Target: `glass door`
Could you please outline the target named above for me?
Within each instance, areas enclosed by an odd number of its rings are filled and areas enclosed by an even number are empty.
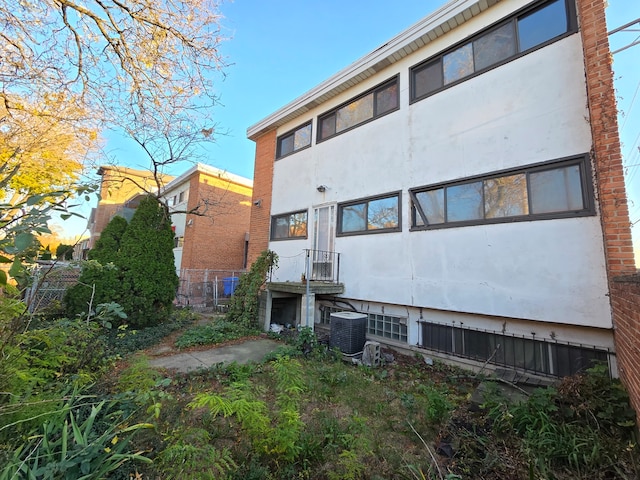
[[[333,276],[335,256],[334,248],[335,238],[335,205],[319,207],[314,209],[314,239],[312,261],[312,271],[311,280],[329,281],[333,280]]]

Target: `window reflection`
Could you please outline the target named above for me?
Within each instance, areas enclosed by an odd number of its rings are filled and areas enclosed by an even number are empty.
[[[398,201],[397,197],[391,197],[382,199],[374,200],[368,203],[367,223],[368,229],[375,229],[394,228],[398,226]]]
[[[369,92],[357,98],[345,105],[327,113],[319,118],[319,131],[318,142],[377,117],[383,115],[399,108],[398,87],[397,78],[395,78],[373,89]]]
[[[482,181],[448,187],[446,190],[446,203],[447,221],[450,222],[479,219],[483,219],[482,186]]]
[[[525,174],[519,174],[486,180],[484,183],[485,217],[487,218],[508,217],[528,214],[528,203],[526,183],[526,178]]]
[[[305,211],[280,215],[272,217],[271,239],[273,240],[306,237],[307,235],[307,212]]]
[[[574,165],[569,167],[533,173],[530,174],[531,204],[532,213],[545,213],[563,211],[580,210],[584,208],[580,174],[580,170],[578,165]]]
[[[373,94],[369,94],[353,102],[346,106],[339,109],[336,113],[336,134],[355,125],[373,117]]]
[[[444,85],[450,83],[469,75],[473,73],[473,53],[472,46],[470,43],[448,54],[444,55],[443,60]]]
[[[520,46],[520,50],[523,51],[541,44],[567,31],[567,18],[564,0],[557,0],[525,16],[518,19],[518,27]]]
[[[427,65],[417,70],[415,70],[413,79],[414,81],[414,97],[420,97],[432,91],[435,91],[443,86],[442,69],[440,59],[435,62]]]
[[[520,217],[524,219],[534,215],[555,213],[561,216],[583,215],[593,213],[587,195],[588,191],[583,190],[585,183],[584,175],[585,159],[578,161],[574,160],[562,162],[559,166],[536,166],[523,169],[519,172],[462,183],[457,183],[433,188],[410,191],[413,203],[412,208],[412,227],[425,227],[448,223],[515,218]]]
[[[311,124],[309,124],[297,130],[294,135],[294,150],[297,150],[306,146],[309,146],[311,142]]]
[[[427,225],[444,223],[444,189],[440,188],[441,189],[432,190],[424,192],[420,192],[415,194],[426,217]]]
[[[359,205],[344,206],[342,213],[342,232],[353,232],[366,230],[367,225],[365,215],[365,210],[366,204],[357,204]]]
[[[399,229],[399,204],[400,194],[396,193],[391,196],[374,198],[356,203],[338,206],[339,212],[340,234],[374,231],[395,230]]]
[[[480,70],[495,64],[515,54],[516,52],[516,45],[513,27],[513,23],[511,22],[482,36],[473,42],[474,60],[475,70]]]

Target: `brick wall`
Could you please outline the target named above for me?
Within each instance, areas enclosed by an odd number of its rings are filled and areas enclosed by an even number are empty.
[[[640,284],[637,275],[621,281],[617,276],[634,274],[635,268],[620,143],[618,135],[617,112],[613,85],[612,58],[610,53],[605,18],[605,0],[577,0],[577,4],[585,57],[588,102],[593,140],[592,153],[594,164],[594,175],[600,210],[614,327],[614,335],[620,376],[629,391],[632,405],[640,413],[640,374],[637,367],[640,363]]]
[[[632,404],[636,412],[640,412],[640,363],[640,273],[635,275],[618,277],[612,282],[611,297],[614,315],[616,348],[617,352],[618,368],[621,378],[629,391]]]
[[[635,272],[635,267],[620,145],[618,133],[617,109],[613,84],[612,59],[610,54],[605,17],[605,0],[578,0],[578,9],[585,56],[587,79],[588,102],[593,140],[592,152],[604,239],[605,252],[610,282],[612,277]]]
[[[156,183],[152,172],[137,170],[116,166],[100,167],[97,173],[101,176],[100,191],[100,199],[95,211],[94,221],[90,228],[90,237],[89,248],[93,247],[100,234],[116,213],[120,211],[127,200],[139,193],[156,190]],[[172,177],[163,175],[163,181],[169,181]]]
[[[256,139],[256,153],[254,171],[253,201],[251,207],[251,222],[249,252],[249,266],[259,257],[260,253],[268,248],[270,226],[271,196],[273,181],[273,172],[276,144],[276,130],[265,133]],[[259,207],[255,202],[260,202]]]
[[[185,228],[181,265],[181,269],[241,270],[244,266],[246,233],[249,232],[250,220],[251,188],[198,172],[190,179],[188,205],[188,211],[200,205],[199,210],[204,215],[188,215],[186,223],[193,222]]]

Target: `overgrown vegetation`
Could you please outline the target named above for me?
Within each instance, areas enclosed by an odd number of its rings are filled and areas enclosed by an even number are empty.
[[[110,221],[94,248],[89,253],[90,260],[84,262],[81,276],[77,284],[67,291],[64,302],[69,316],[93,317],[97,305],[117,300],[127,315],[127,322],[130,326],[138,328],[157,324],[167,319],[171,311],[178,280],[175,270],[173,254],[173,234],[167,208],[153,197],[147,196],[141,201],[129,225],[123,217],[116,216]]]
[[[250,271],[245,273],[240,276],[239,282],[234,294],[231,298],[227,315],[227,319],[232,322],[238,323],[248,328],[257,328],[259,300],[259,292],[267,280],[267,274],[273,269],[277,268],[278,258],[277,254],[272,251],[264,251],[260,256],[252,265]]]
[[[175,346],[181,349],[187,348],[199,345],[212,345],[235,340],[260,333],[258,329],[251,329],[247,328],[243,325],[221,319],[212,322],[192,327],[183,332],[176,340]]]
[[[428,366],[421,356],[399,356],[376,369],[351,365],[321,343],[309,329],[303,329],[261,364],[216,365],[208,370],[174,376],[151,368],[144,354],[130,355],[117,363],[100,363],[106,352],[132,353],[150,342],[126,343],[144,333],[113,329],[110,333],[98,323],[90,322],[94,327],[74,341],[90,342],[92,347],[82,349],[90,358],[73,357],[74,364],[58,365],[54,352],[67,346],[59,333],[47,332],[52,344],[40,352],[33,344],[31,364],[16,364],[39,381],[37,390],[24,383],[21,398],[4,398],[0,408],[0,464],[6,465],[3,478],[8,478],[21,467],[21,475],[37,471],[44,478],[85,478],[250,479],[495,479],[532,478],[579,479],[636,478],[636,447],[633,432],[634,422],[624,390],[600,368],[565,380],[557,387],[537,391],[519,403],[507,399],[498,383],[437,363]],[[212,342],[228,341],[230,322],[219,317],[207,328],[184,330],[204,341],[203,331],[225,332],[221,337],[211,335]],[[472,394],[481,383],[485,386],[482,402],[471,401]],[[191,315],[184,311],[180,325],[188,325]],[[34,325],[34,343],[43,333]],[[93,348],[103,341],[105,350]],[[15,371],[13,378],[25,377]]]

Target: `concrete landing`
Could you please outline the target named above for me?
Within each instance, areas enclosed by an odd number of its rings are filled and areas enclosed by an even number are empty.
[[[152,359],[149,362],[152,367],[173,370],[181,373],[185,373],[201,369],[205,369],[217,364],[222,363],[228,364],[234,362],[241,364],[252,362],[260,362],[264,359],[266,355],[274,351],[284,344],[279,342],[265,338],[246,340],[241,343],[213,348],[206,350],[186,352]]]

